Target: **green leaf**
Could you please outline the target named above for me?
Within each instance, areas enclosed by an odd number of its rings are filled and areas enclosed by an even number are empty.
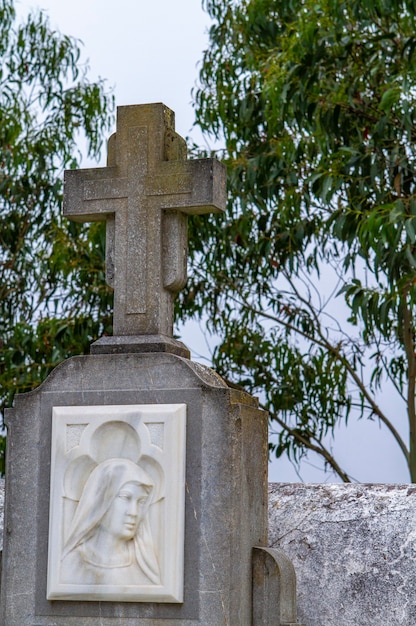
[[[384,112],[388,112],[399,102],[401,94],[401,90],[399,86],[394,86],[391,88],[386,90],[383,94],[379,104],[379,109]]]

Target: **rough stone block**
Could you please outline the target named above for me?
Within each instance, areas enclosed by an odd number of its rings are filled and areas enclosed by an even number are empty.
[[[415,598],[416,580],[416,487],[412,485],[329,485],[271,484],[269,488],[269,545],[280,548],[290,557],[296,570],[298,595],[298,619],[308,626],[409,626],[416,624],[416,602]]]

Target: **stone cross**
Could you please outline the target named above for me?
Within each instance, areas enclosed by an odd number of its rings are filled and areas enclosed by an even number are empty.
[[[107,168],[65,171],[63,212],[69,219],[82,222],[105,220],[107,237],[106,264],[107,282],[114,287],[114,336],[133,336],[152,336],[155,343],[173,334],[173,301],[175,294],[185,285],[187,256],[187,215],[224,211],[226,199],[225,167],[216,159],[186,160],[186,143],[174,130],[174,113],[163,104],[118,107],[117,115],[117,131],[109,140]]]

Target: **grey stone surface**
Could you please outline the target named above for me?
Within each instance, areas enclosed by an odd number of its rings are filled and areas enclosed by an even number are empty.
[[[161,353],[137,354],[110,354],[75,357],[58,366],[45,382],[35,391],[15,397],[15,407],[7,411],[6,422],[8,427],[5,526],[0,622],[2,626],[114,626],[190,626],[251,625],[251,555],[253,546],[267,544],[267,416],[257,408],[256,400],[245,394],[228,388],[221,379],[209,369],[172,354]],[[53,406],[69,406],[137,404],[187,403],[187,432],[185,535],[185,595],[184,604],[46,601],[46,587],[51,441],[51,415]]]
[[[4,518],[4,498],[5,494],[4,479],[0,479],[0,550],[2,550],[3,546],[3,538]]]
[[[138,336],[103,336],[92,344],[91,343],[90,354],[118,354],[127,352],[131,353],[138,352],[167,352],[186,358],[190,358],[190,351],[182,342],[164,335],[140,335]]]
[[[300,626],[297,620],[296,597],[296,574],[292,562],[282,550],[276,548],[256,547],[253,550],[253,626]]]
[[[308,626],[413,626],[416,622],[416,485],[329,485],[271,484],[269,488],[269,545],[280,548],[292,559],[297,575],[298,603],[298,619]]]
[[[174,131],[174,113],[162,103],[117,107],[117,132],[109,141],[107,168],[65,171],[64,202],[64,214],[71,219],[83,222],[88,221],[107,220],[106,257],[107,280],[114,289],[114,335],[151,335],[172,337],[174,295],[183,287],[186,281],[187,249],[187,215],[224,211],[226,202],[226,179],[225,166],[215,159],[186,160],[186,142]],[[163,345],[168,352],[173,344],[158,340],[158,350]],[[110,340],[100,346],[101,351],[107,346],[112,351]],[[142,345],[136,341],[136,352]],[[176,354],[186,355],[175,350]]]

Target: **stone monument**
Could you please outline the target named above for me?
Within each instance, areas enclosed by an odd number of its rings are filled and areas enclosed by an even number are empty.
[[[119,107],[116,134],[109,140],[108,167],[65,172],[64,212],[71,220],[105,220],[107,225],[107,279],[114,288],[114,336],[101,338],[91,346],[91,355],[72,358],[58,366],[38,389],[18,396],[6,416],[8,430],[4,545],[0,616],[2,626],[156,626],[296,624],[292,566],[276,551],[267,549],[267,419],[254,398],[228,387],[212,370],[190,361],[188,348],[172,337],[173,299],[186,280],[187,214],[223,211],[226,199],[224,167],[214,159],[187,161],[184,140],[174,132],[174,114],[162,104]],[[282,572],[288,576],[280,585]]]

